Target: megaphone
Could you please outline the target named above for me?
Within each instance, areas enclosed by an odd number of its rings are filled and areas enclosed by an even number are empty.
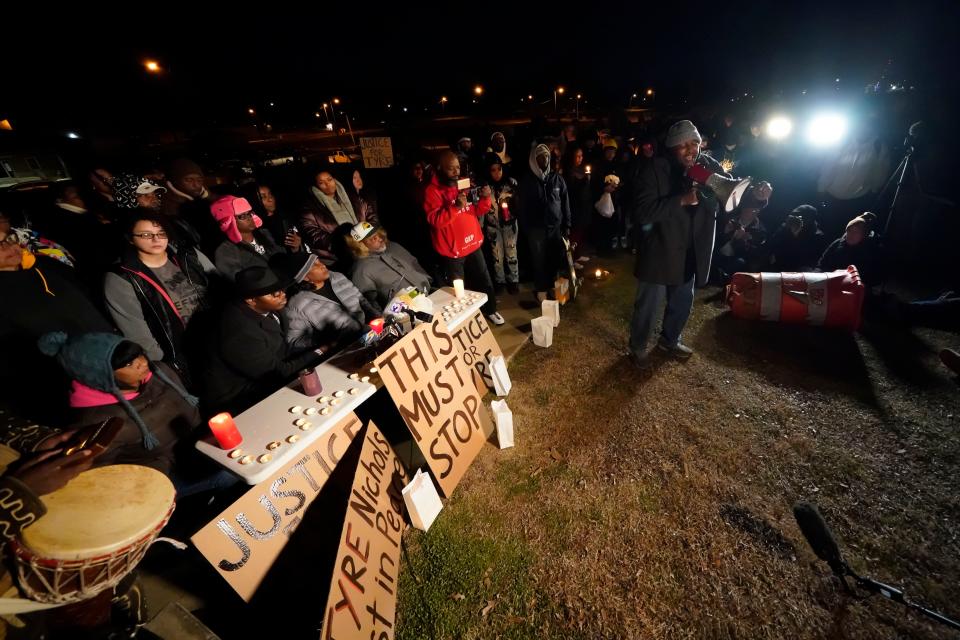
[[[686,171],[685,176],[709,188],[723,204],[725,212],[730,212],[738,207],[742,198],[752,183],[752,179],[748,177],[743,179],[733,179],[722,176],[699,164],[695,164]]]

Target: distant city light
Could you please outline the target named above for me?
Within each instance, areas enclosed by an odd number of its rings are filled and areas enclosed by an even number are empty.
[[[80,137],[77,133],[73,132],[69,132],[65,135],[70,139],[79,139]]]
[[[474,88],[474,93],[478,96],[482,95],[484,90],[482,86],[477,84]]]
[[[838,114],[822,114],[813,118],[807,128],[806,132],[808,141],[815,146],[824,147],[834,145],[840,142],[846,133],[847,129],[847,122],[846,118]]]
[[[654,94],[654,90],[652,88],[648,88],[646,91],[646,95],[648,96],[652,96]]]
[[[793,125],[790,119],[783,116],[775,116],[769,120],[766,129],[767,135],[772,138],[777,140],[781,140],[789,136],[793,129]]]
[[[252,108],[248,108],[248,112],[250,115],[254,115],[255,114],[255,110]]]
[[[151,73],[159,73],[161,70],[159,63],[153,60],[148,60],[144,62],[144,66],[147,71]]]

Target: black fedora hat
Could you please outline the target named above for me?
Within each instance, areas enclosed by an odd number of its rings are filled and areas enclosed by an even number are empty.
[[[273,269],[262,266],[252,266],[238,272],[235,279],[237,293],[244,299],[254,298],[278,291],[285,290],[292,282],[288,279],[282,279]]]

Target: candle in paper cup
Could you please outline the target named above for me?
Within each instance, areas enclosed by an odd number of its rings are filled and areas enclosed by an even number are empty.
[[[461,279],[454,279],[453,282],[455,297],[459,299],[460,298],[464,297],[465,293],[464,285],[464,281]]]

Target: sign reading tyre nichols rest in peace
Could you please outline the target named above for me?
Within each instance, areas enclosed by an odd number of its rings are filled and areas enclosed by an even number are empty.
[[[391,640],[395,635],[395,615],[402,535],[405,527],[402,490],[408,480],[408,474],[384,436],[371,420],[366,428],[359,460],[353,481],[323,619],[321,638],[325,640],[346,640],[355,639]]]
[[[379,374],[405,422],[425,457],[442,493],[448,498],[485,442],[484,427],[489,418],[473,378],[473,370],[464,363],[463,351],[450,334],[443,321],[435,317],[432,322],[419,325],[375,361]]]

